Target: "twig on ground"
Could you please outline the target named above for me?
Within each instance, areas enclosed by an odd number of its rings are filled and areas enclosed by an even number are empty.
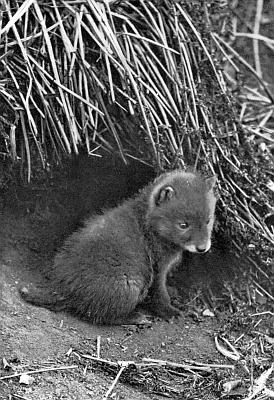
[[[76,365],[72,365],[70,366],[54,367],[41,369],[37,370],[25,371],[26,372],[17,373],[0,377],[0,380],[4,380],[9,379],[16,377],[18,377],[24,374],[31,375],[31,374],[35,374],[52,371],[64,370],[75,369],[79,367]]]
[[[23,400],[28,400],[30,399],[23,396],[16,394],[12,394],[12,398]]]
[[[250,315],[251,317],[260,315],[264,315],[268,314],[272,316],[274,316],[274,313],[270,311],[265,311],[258,313],[254,313]]]
[[[211,372],[214,369],[222,368],[227,369],[234,369],[234,365],[226,364],[213,364],[199,363],[193,362],[193,364],[184,364],[166,361],[162,360],[147,358],[143,358],[142,362],[149,363],[153,363],[149,365],[151,365],[168,366],[166,367],[180,368],[188,370],[198,370],[207,372]]]
[[[262,78],[262,74],[260,58],[259,49],[259,43],[258,39],[254,38],[253,41],[254,58],[255,64],[255,68],[259,76]],[[254,26],[254,35],[260,34],[259,33],[261,20],[263,9],[263,0],[257,0],[256,14]]]
[[[193,365],[191,362],[182,364],[183,363],[177,363],[163,360],[147,358],[142,358],[142,362],[126,361],[119,361],[115,362],[93,356],[87,355],[81,355],[81,357],[90,359],[90,360],[117,367],[119,365],[133,365],[139,370],[149,367],[168,367],[188,370],[194,370],[208,372],[212,372],[213,369],[219,369],[217,368],[226,369],[234,369],[234,365],[228,364],[214,364],[198,363],[193,361]]]
[[[99,334],[97,337],[97,358],[100,358],[100,351],[101,341],[101,337]]]
[[[79,357],[81,357],[95,361],[100,362],[104,364],[109,364],[107,365],[117,367],[117,362],[110,361],[106,359],[100,358],[96,357],[98,356],[93,356],[85,354],[81,354],[81,356]]]
[[[121,363],[120,364],[120,369],[116,376],[114,380],[104,397],[104,400],[108,398],[112,392],[114,388],[118,382],[119,379],[124,370],[128,367],[128,365],[132,364],[132,362],[123,362]]]
[[[215,336],[215,344],[218,351],[226,357],[231,359],[235,361],[237,361],[240,359],[241,355],[229,341],[223,337],[221,338],[231,350],[232,351],[227,350],[225,347],[220,344],[217,336]]]
[[[274,363],[272,363],[271,367],[265,371],[255,380],[254,385],[253,387],[253,384],[251,389],[250,387],[250,390],[251,394],[243,400],[251,400],[255,397],[261,392],[266,389],[266,387],[265,389],[267,379],[269,378],[273,371],[274,367]]]

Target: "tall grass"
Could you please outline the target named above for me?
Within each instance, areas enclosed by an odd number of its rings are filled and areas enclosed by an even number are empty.
[[[148,138],[149,158],[157,161],[159,167],[177,157],[183,159],[182,138],[188,128],[198,133],[210,125],[210,115],[203,103],[197,87],[202,80],[199,64],[208,64],[221,92],[225,92],[225,87],[206,46],[190,17],[180,3],[166,1],[158,8],[151,2],[142,1],[134,2],[101,2],[90,0],[79,2],[39,2],[30,0],[22,2],[3,2],[4,23],[1,30],[1,63],[6,85],[1,86],[1,96],[9,106],[19,114],[20,130],[17,135],[23,134],[25,154],[27,158],[29,180],[31,173],[31,146],[35,144],[44,165],[50,152],[58,158],[63,153],[77,152],[80,144],[85,143],[89,152],[98,144],[112,150],[117,147],[124,159],[131,153],[124,147],[121,137],[127,136],[125,127],[121,125],[127,117],[136,116],[139,122],[139,132]],[[162,152],[160,138],[163,133],[170,152],[169,161]],[[15,146],[11,155],[17,159]]]

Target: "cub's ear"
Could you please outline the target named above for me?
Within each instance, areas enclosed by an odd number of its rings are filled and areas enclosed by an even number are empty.
[[[174,194],[174,190],[171,186],[167,186],[165,187],[160,189],[158,193],[155,197],[155,203],[157,206],[165,202],[170,200],[173,196]]]
[[[206,186],[208,190],[209,191],[213,189],[217,181],[217,176],[215,175],[211,176],[213,177],[209,177],[205,179],[206,185]]]

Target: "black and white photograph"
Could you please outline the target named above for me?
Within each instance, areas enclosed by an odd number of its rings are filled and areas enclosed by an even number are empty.
[[[274,0],[0,0],[0,400],[274,400]]]

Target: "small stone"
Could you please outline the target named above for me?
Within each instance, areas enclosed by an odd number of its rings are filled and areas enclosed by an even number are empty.
[[[209,309],[205,309],[202,313],[203,316],[208,317],[215,317],[215,314],[211,311]]]
[[[26,373],[23,373],[20,377],[19,383],[22,384],[26,385],[30,385],[34,382],[35,378],[31,376]]]

